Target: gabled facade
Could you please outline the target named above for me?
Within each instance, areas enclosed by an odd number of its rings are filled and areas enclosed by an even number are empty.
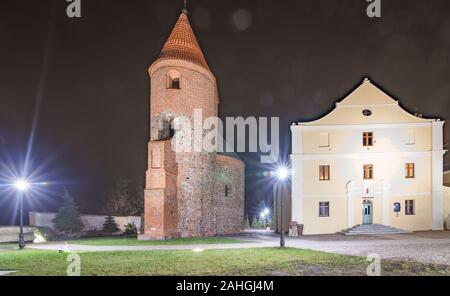
[[[292,124],[292,220],[304,225],[304,234],[334,233],[361,224],[381,224],[411,231],[443,229],[444,219],[449,213],[444,212],[443,174],[443,130],[444,122],[438,119],[426,119],[412,115],[403,109],[397,102],[367,79],[341,102],[336,103],[336,108],[327,115],[315,121]]]

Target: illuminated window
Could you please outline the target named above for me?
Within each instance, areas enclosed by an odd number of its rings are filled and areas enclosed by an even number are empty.
[[[363,135],[363,146],[373,146],[373,132],[364,132]]]
[[[170,89],[181,89],[181,86],[180,75],[178,72],[174,71],[170,71],[167,75],[167,88]]]
[[[405,215],[415,215],[415,201],[413,200],[405,200]]]
[[[373,165],[369,164],[365,164],[367,165],[364,165],[364,179],[368,180],[373,179],[374,174],[373,173]]]
[[[319,168],[319,180],[321,181],[330,180],[330,166],[328,165],[321,165]]]
[[[415,164],[413,163],[406,163],[405,166],[405,178],[415,178]]]
[[[331,216],[329,214],[330,211],[329,210],[330,203],[328,202],[320,202],[319,205],[319,217],[327,217]]]

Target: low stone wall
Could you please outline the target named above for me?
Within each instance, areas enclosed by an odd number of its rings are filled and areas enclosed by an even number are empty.
[[[19,234],[20,230],[19,226],[6,226],[4,227],[0,226],[0,243],[13,243],[18,242],[19,238]],[[24,227],[24,237],[26,242],[32,242],[34,239],[34,228],[32,227]]]
[[[52,222],[56,215],[56,213],[30,212],[29,215],[30,226],[37,227],[47,227],[54,228],[54,224]],[[83,231],[102,230],[106,215],[81,215],[81,220],[83,223],[84,227]],[[123,231],[126,225],[130,223],[134,223],[139,231],[141,224],[141,216],[115,216],[115,221],[120,229]]]

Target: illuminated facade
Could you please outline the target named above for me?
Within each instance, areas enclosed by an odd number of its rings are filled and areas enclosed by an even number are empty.
[[[438,119],[427,119],[412,115],[400,107],[399,103],[377,87],[366,78],[352,93],[336,105],[335,109],[327,115],[315,121],[298,123],[292,126],[292,220],[304,225],[304,234],[314,234],[335,233],[360,224],[381,224],[410,231],[443,229],[444,219],[450,213],[449,196],[444,194],[443,179],[443,157],[446,152],[443,148],[443,128],[444,122]]]

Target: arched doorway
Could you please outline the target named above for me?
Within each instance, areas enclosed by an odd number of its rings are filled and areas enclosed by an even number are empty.
[[[372,201],[368,200],[364,200],[363,203],[362,213],[363,217],[363,223],[364,225],[368,225],[373,224],[373,205]]]

